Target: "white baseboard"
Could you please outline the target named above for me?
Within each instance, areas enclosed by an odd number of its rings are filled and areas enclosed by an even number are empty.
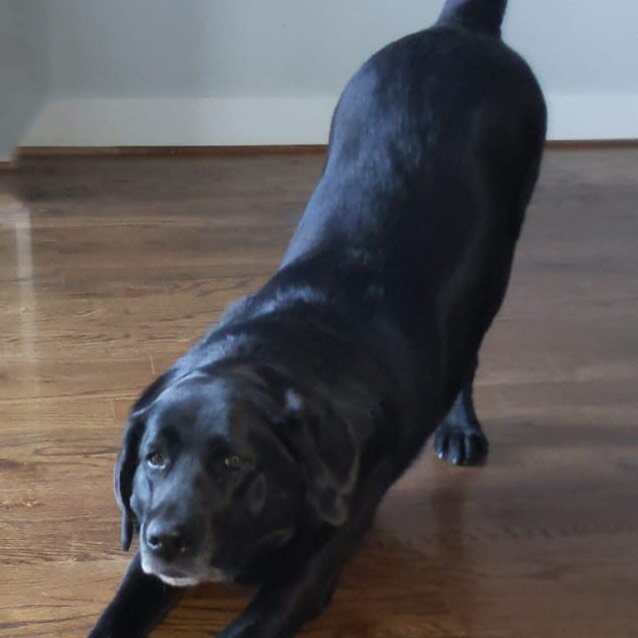
[[[549,117],[548,140],[575,140],[638,139],[638,93],[620,94],[580,94],[548,93],[547,98]]]
[[[327,141],[331,114],[337,99],[336,95],[312,98],[208,98],[72,99],[56,100],[46,106],[24,141],[23,146],[197,146],[321,144]],[[638,94],[550,94],[548,98],[550,117],[549,140],[563,140],[638,139]]]
[[[23,146],[199,146],[323,144],[327,139],[331,112],[335,103],[334,98],[320,98],[307,99],[267,98],[228,99],[222,98],[188,99],[75,99],[55,101],[48,106],[29,133]]]

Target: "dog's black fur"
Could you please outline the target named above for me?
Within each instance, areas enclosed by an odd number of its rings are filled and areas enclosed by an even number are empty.
[[[524,213],[537,178],[546,125],[545,105],[538,84],[525,62],[500,41],[500,26],[507,0],[449,0],[436,27],[400,40],[379,52],[354,76],[342,96],[334,116],[326,168],[277,273],[261,290],[235,304],[208,335],[145,391],[133,409],[116,470],[116,491],[123,516],[123,544],[128,549],[134,530],[139,531],[140,548],[116,596],[90,636],[142,637],[172,605],[180,585],[225,578],[256,586],[255,598],[238,620],[220,634],[225,638],[288,638],[328,603],[344,563],[368,527],[381,497],[410,464],[435,429],[437,455],[460,465],[483,461],[488,446],[473,409],[471,391],[479,347],[503,299]]]

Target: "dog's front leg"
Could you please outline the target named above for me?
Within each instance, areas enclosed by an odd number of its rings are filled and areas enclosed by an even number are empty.
[[[263,583],[244,613],[216,638],[292,638],[304,623],[321,613],[330,600],[343,566],[369,526],[372,519],[371,512],[362,512],[353,517],[340,528],[323,533],[320,538],[313,534],[299,540],[297,549],[283,559],[285,565]]]
[[[113,600],[106,609],[89,635],[89,638],[143,638],[155,625],[160,622],[179,596],[180,590],[169,586],[163,583],[155,577],[146,574],[142,571],[139,552],[133,559]]]

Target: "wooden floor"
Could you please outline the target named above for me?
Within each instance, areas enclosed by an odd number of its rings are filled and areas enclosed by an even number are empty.
[[[549,152],[525,231],[508,299],[484,347],[478,383],[478,408],[492,442],[491,462],[483,469],[458,470],[436,462],[429,450],[386,499],[369,540],[349,566],[332,607],[303,634],[313,638],[637,638],[638,625],[638,150]],[[233,157],[27,159],[17,173],[0,173],[0,637],[83,637],[113,591],[128,559],[118,547],[118,513],[111,493],[111,471],[127,409],[138,391],[192,343],[234,298],[258,287],[275,267],[323,163],[318,155]],[[227,623],[246,601],[240,589],[207,587],[190,594],[153,636],[207,636]]]

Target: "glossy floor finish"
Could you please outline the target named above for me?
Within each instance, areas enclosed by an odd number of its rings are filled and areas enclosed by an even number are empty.
[[[368,541],[347,568],[333,606],[303,634],[315,638],[636,638],[638,627],[638,151],[549,152],[524,234],[507,302],[485,344],[478,381],[478,409],[492,443],[492,456],[486,468],[460,470],[436,462],[428,451],[386,498]],[[128,559],[118,548],[119,520],[111,489],[111,471],[127,409],[138,391],[197,338],[231,300],[259,286],[274,269],[323,164],[320,155],[232,157],[27,159],[17,173],[0,173],[0,637],[83,637],[113,592]],[[191,593],[153,636],[209,636],[240,610],[246,599],[240,589],[207,587]]]

